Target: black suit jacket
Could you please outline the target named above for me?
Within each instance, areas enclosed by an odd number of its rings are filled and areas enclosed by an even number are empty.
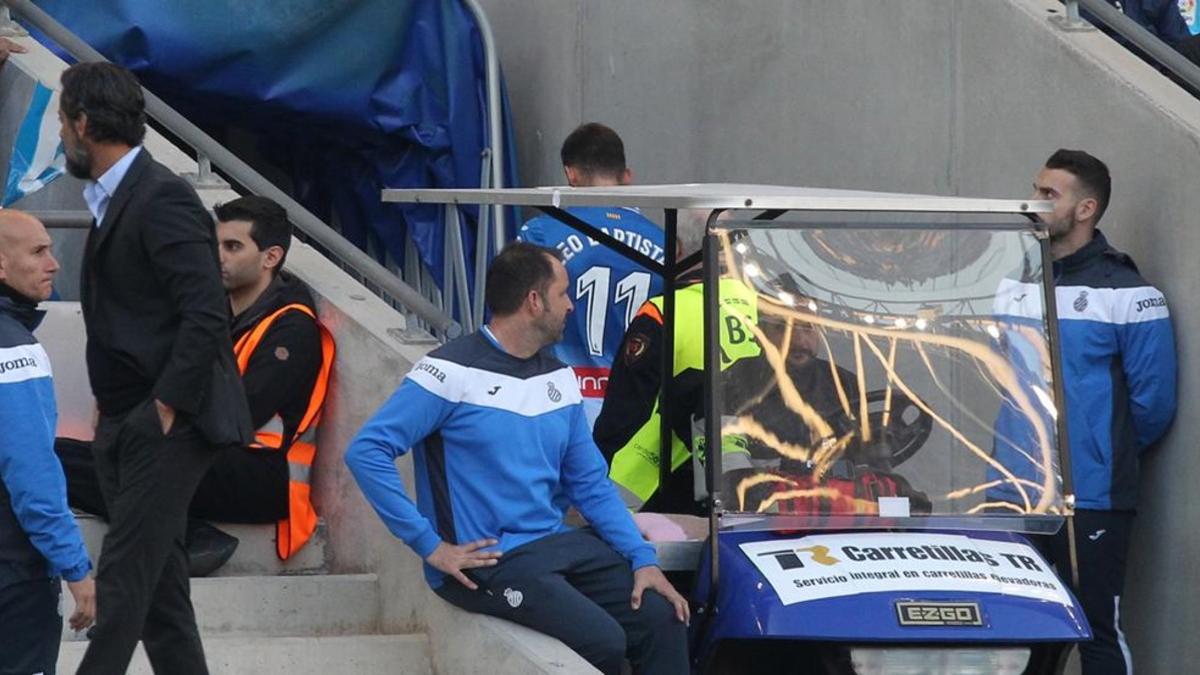
[[[248,444],[253,434],[245,395],[234,363],[229,327],[229,304],[221,281],[214,223],[190,184],[156,161],[143,148],[111,197],[102,223],[89,232],[82,265],[81,300],[87,335],[87,362],[92,389],[102,415],[121,414],[155,397],[176,410],[182,422],[192,424],[213,445]]]

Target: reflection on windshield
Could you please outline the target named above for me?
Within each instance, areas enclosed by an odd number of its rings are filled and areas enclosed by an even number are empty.
[[[816,230],[779,228],[720,231],[722,298],[735,283],[757,301],[751,312],[728,305],[723,346],[739,331],[753,337],[762,354],[722,369],[722,448],[741,448],[750,461],[730,461],[729,449],[722,449],[726,508],[740,513],[792,515],[814,520],[840,515],[896,517],[1062,514],[1063,506],[1055,430],[1053,390],[1045,329],[1039,243],[1030,232],[1011,230]]]

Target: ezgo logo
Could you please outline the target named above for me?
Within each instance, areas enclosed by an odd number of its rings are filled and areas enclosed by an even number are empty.
[[[826,566],[832,566],[838,564],[841,560],[829,554],[829,548],[821,545],[816,545],[808,547],[789,549],[759,553],[760,557],[769,556],[774,558],[783,570],[789,570],[806,567],[800,556],[801,553],[805,553],[811,562]]]

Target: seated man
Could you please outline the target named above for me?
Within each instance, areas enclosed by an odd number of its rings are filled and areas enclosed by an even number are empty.
[[[607,675],[619,674],[626,655],[638,673],[684,674],[689,670],[685,628],[689,608],[658,568],[654,548],[642,539],[607,475],[604,460],[592,440],[573,371],[555,358],[549,348],[560,339],[570,310],[567,271],[552,250],[517,241],[498,253],[487,273],[486,302],[492,318],[483,329],[433,350],[411,370],[397,391],[363,427],[346,452],[346,462],[367,499],[390,530],[425,560],[426,580],[441,598],[465,610],[505,618],[558,638]],[[413,449],[417,503],[406,494],[394,460]],[[573,530],[563,520],[573,505],[592,527]]]
[[[318,521],[309,498],[309,472],[313,463],[315,427],[323,403],[334,355],[333,338],[316,320],[312,294],[302,282],[281,269],[293,234],[285,209],[265,197],[249,196],[215,207],[222,277],[229,295],[233,317],[232,330],[236,358],[257,433],[253,446],[224,448],[197,489],[188,514],[193,518],[235,523],[277,523],[277,556],[285,560],[307,543]],[[57,439],[56,448],[67,474],[69,503],[75,508],[107,518],[107,511],[99,490],[89,444],[69,439]],[[225,563],[237,547],[237,539],[195,521],[189,524],[188,545],[192,576],[204,576]]]

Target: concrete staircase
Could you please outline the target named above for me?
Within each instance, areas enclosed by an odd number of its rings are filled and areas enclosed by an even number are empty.
[[[432,673],[431,646],[425,634],[380,635],[381,604],[379,582],[375,574],[325,574],[324,556],[325,542],[322,528],[303,551],[284,564],[274,556],[273,526],[219,526],[242,540],[236,555],[216,576],[192,580],[192,597],[210,671],[215,675],[295,675],[350,672],[368,675],[388,673]],[[86,639],[65,627],[58,666],[61,673],[73,673],[86,650]],[[80,516],[80,524],[93,559],[97,558],[106,525],[92,517]],[[128,672],[138,674],[153,672],[140,644]],[[64,588],[64,614],[69,615],[71,602]]]

